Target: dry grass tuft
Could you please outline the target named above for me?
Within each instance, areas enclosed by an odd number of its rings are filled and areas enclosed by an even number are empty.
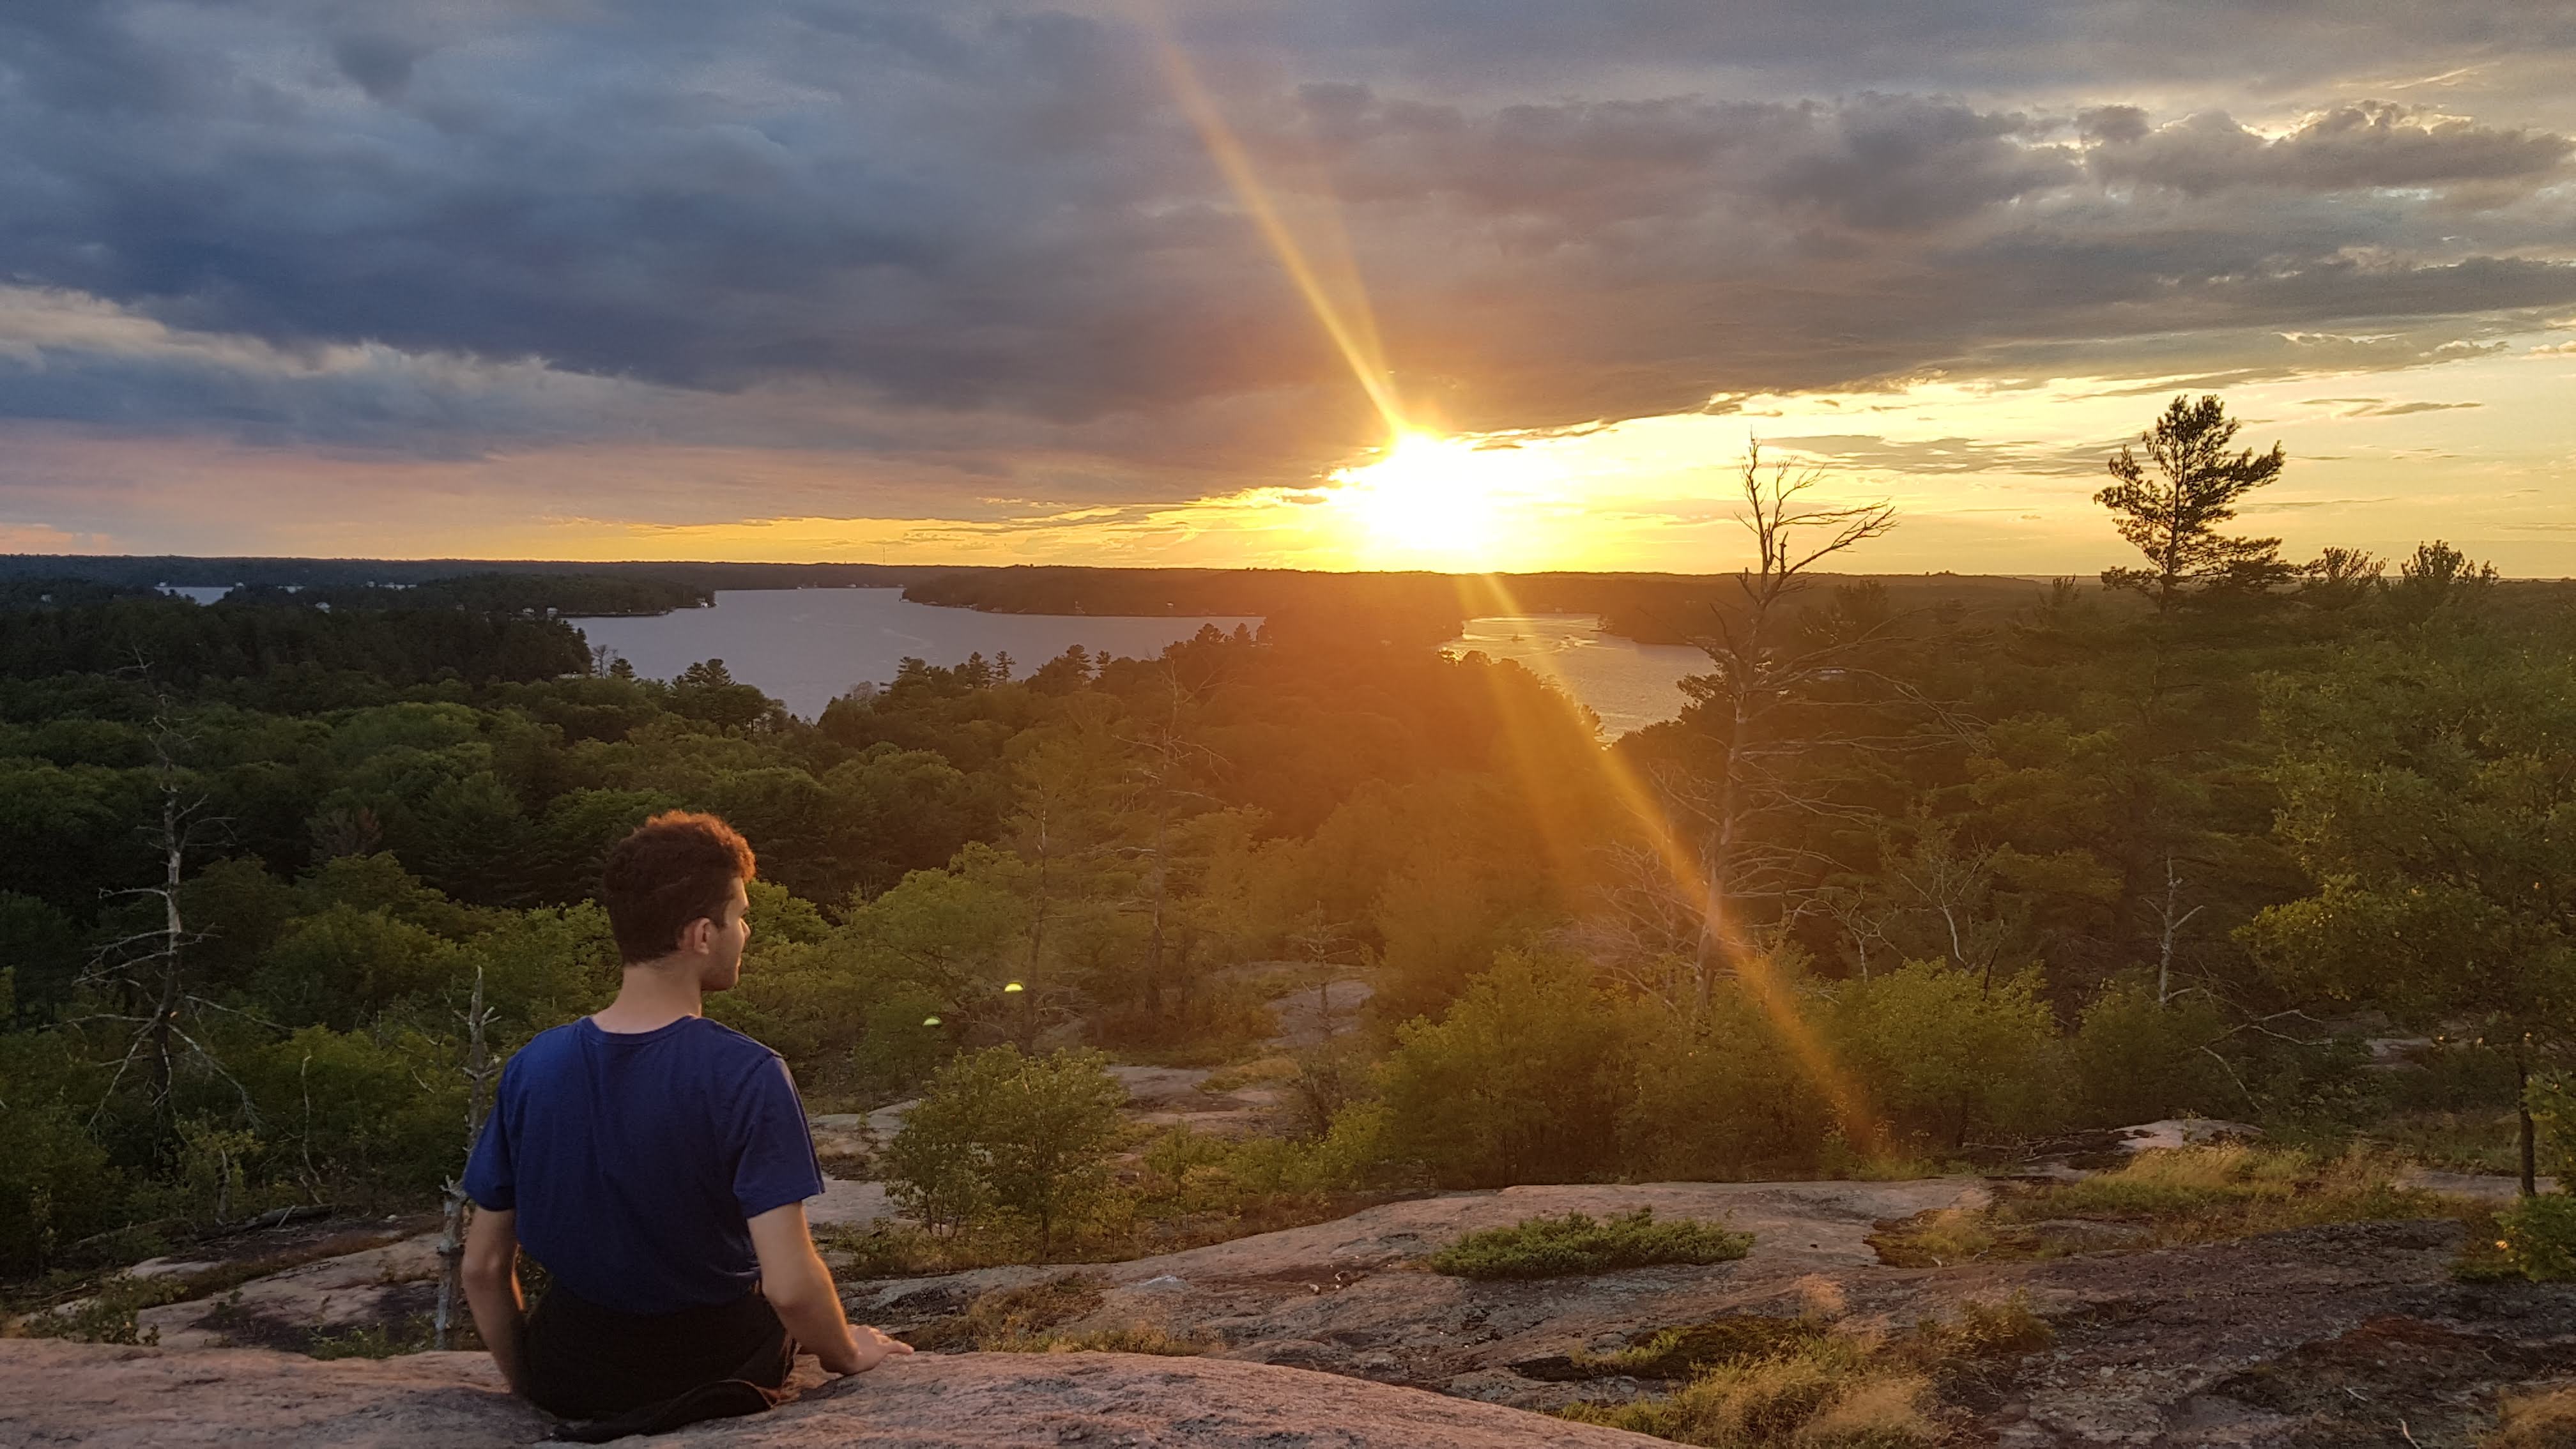
[[[1563,1416],[1715,1449],[1908,1449],[1945,1444],[1957,1437],[1938,1404],[1937,1378],[1975,1361],[2007,1358],[2046,1348],[2055,1335],[2021,1294],[2006,1301],[1965,1303],[1947,1320],[1928,1319],[1897,1338],[1837,1331],[1814,1319],[1728,1320],[1665,1332],[1601,1364],[1632,1357],[1640,1369],[1699,1354],[1729,1353],[1722,1359],[1703,1358],[1696,1377],[1668,1397],[1614,1406],[1577,1404]]]
[[[1904,1449],[1941,1444],[1946,1435],[1930,1411],[1932,1383],[1918,1372],[1881,1364],[1869,1346],[1848,1339],[1817,1339],[1785,1355],[1712,1367],[1668,1398],[1609,1407],[1577,1404],[1564,1416],[1714,1449],[1761,1449],[1765,1446],[1798,1446],[1802,1449]]]
[[[1901,1348],[1908,1356],[1930,1365],[1951,1361],[2000,1358],[2045,1350],[2054,1344],[2054,1328],[2031,1307],[2027,1294],[2017,1290],[2001,1302],[1970,1300],[1959,1305],[1955,1316],[1947,1320],[1927,1319],[1919,1323]]]
[[[2146,1221],[2160,1244],[2196,1242],[2330,1223],[2441,1216],[2447,1209],[2438,1195],[2399,1186],[2405,1164],[2391,1155],[2360,1147],[2323,1162],[2307,1153],[2231,1143],[2144,1153],[2120,1170],[2045,1189],[2002,1205],[2009,1217],[2021,1220],[2093,1216]]]
[[[1052,1330],[1092,1311],[1102,1303],[1105,1293],[1099,1282],[1081,1274],[1065,1274],[1042,1282],[989,1291],[975,1299],[964,1314],[942,1319],[913,1332],[908,1338],[916,1348],[928,1351],[1038,1351],[1053,1341]]]
[[[1054,1353],[1085,1352],[1107,1352],[1170,1356],[1195,1356],[1209,1352],[1218,1345],[1202,1340],[1174,1335],[1161,1328],[1140,1324],[1121,1328],[1095,1330],[1079,1334],[1053,1335],[1010,1347]]]
[[[2305,1152],[2227,1143],[2143,1153],[2123,1167],[2084,1179],[2010,1191],[1985,1210],[1949,1210],[1908,1221],[1872,1237],[1884,1261],[1900,1266],[1946,1266],[1967,1261],[2053,1257],[2084,1250],[2032,1225],[2072,1219],[2119,1222],[2145,1230],[2130,1247],[2160,1247],[2209,1242],[2322,1224],[2462,1215],[2462,1203],[2399,1185],[2406,1163],[2391,1154],[2359,1146],[2339,1157],[2319,1158]]]
[[[2576,1384],[2545,1390],[2528,1391],[2507,1398],[2502,1404],[2499,1428],[2480,1441],[2480,1449],[2576,1449]]]

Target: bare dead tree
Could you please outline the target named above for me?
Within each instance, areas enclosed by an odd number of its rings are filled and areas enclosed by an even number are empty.
[[[1289,945],[1299,958],[1319,968],[1348,963],[1354,952],[1365,955],[1366,947],[1353,932],[1351,923],[1330,921],[1320,903],[1305,911],[1289,935]],[[1318,990],[1319,1017],[1330,1034],[1332,976],[1330,970],[1321,970]]]
[[[2157,999],[2160,1006],[2169,1002],[2174,994],[2171,982],[2177,947],[2183,928],[2206,907],[2197,905],[2186,911],[2179,910],[2183,883],[2173,857],[2169,852],[2165,858],[2166,874],[2166,891],[2159,910],[2159,955]]]
[[[2012,933],[2012,925],[1991,909],[1997,848],[1960,848],[1947,831],[1927,824],[1911,855],[1890,873],[1905,904],[1937,921],[1944,954],[1954,968],[1979,974],[1983,988],[1990,989],[1993,969]]]
[[[1888,932],[1889,908],[1880,891],[1874,890],[1866,883],[1826,885],[1813,892],[1812,903],[1830,919],[1849,946],[1852,963],[1859,978],[1865,981],[1871,977],[1873,960],[1882,952],[1901,961],[1901,953]]]
[[[158,904],[159,924],[105,943],[95,953],[77,983],[96,990],[111,1008],[74,1018],[74,1023],[115,1022],[125,1030],[125,1049],[90,1120],[103,1115],[129,1076],[139,1069],[147,1083],[156,1139],[165,1143],[177,1135],[173,1091],[182,1072],[192,1067],[228,1084],[238,1097],[244,1120],[256,1131],[261,1119],[251,1095],[206,1045],[203,1018],[207,1013],[233,1010],[193,991],[187,952],[205,937],[185,924],[181,889],[191,854],[219,835],[223,821],[205,813],[206,797],[193,791],[179,757],[187,741],[173,722],[166,700],[155,700],[151,771],[158,796],[157,818],[141,832],[162,868],[158,884],[103,891],[106,898],[142,898]]]
[[[1795,629],[1789,604],[1811,586],[1817,566],[1894,529],[1898,516],[1888,502],[1837,504],[1816,497],[1822,472],[1779,464],[1765,469],[1758,442],[1749,446],[1740,477],[1742,523],[1754,542],[1756,562],[1736,574],[1733,607],[1711,604],[1708,632],[1694,639],[1713,667],[1682,685],[1697,703],[1708,749],[1698,768],[1662,769],[1656,782],[1678,817],[1693,826],[1701,872],[1694,987],[1701,1008],[1764,907],[1774,919],[1814,907],[1798,885],[1827,861],[1781,828],[1802,816],[1864,821],[1871,813],[1817,784],[1809,767],[1821,751],[1897,749],[1927,742],[1910,732],[1890,732],[1882,720],[1893,703],[1919,715],[1947,716],[1911,687],[1869,666],[1867,658],[1894,636],[1898,620],[1887,614],[1822,634]]]
[[[498,1009],[485,1006],[484,970],[478,965],[468,1008],[459,1015],[467,1031],[467,1052],[461,1071],[468,1084],[465,1156],[469,1162],[491,1110],[491,1085],[500,1070],[488,1050],[487,1030]],[[462,1169],[444,1181],[442,1227],[436,1250],[442,1269],[433,1322],[434,1346],[442,1352],[451,1346],[456,1304],[460,1297],[464,1236],[471,1205],[462,1184]]]
[[[1678,880],[1661,855],[1648,846],[1628,841],[1606,846],[1596,909],[1567,927],[1562,938],[1600,971],[1646,999],[1657,1001],[1677,1014],[1690,1015],[1697,1005],[1695,961],[1704,924],[1695,881]]]

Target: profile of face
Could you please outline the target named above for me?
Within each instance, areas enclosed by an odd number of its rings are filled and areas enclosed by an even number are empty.
[[[730,898],[715,917],[695,919],[682,932],[679,955],[696,968],[700,990],[712,992],[728,990],[738,982],[742,958],[751,932],[747,919],[748,897],[743,881],[734,881]]]

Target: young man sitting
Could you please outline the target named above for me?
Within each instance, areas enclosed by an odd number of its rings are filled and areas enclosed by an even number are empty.
[[[513,1390],[569,1421],[557,1435],[593,1442],[772,1406],[802,1345],[832,1373],[857,1374],[911,1348],[868,1327],[852,1332],[827,1269],[812,1245],[802,1202],[824,1190],[802,1106],[783,1060],[756,1041],[702,1017],[702,994],[734,986],[749,932],[744,915],[755,859],[742,837],[714,816],[668,813],[654,817],[609,852],[601,893],[624,964],[621,991],[605,1010],[536,1036],[510,1060],[462,1185],[476,1204],[462,1270],[474,1322]],[[522,1242],[552,1280],[533,1313],[525,1312],[515,1266]]]

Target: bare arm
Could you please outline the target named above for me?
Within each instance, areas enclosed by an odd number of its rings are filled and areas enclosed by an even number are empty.
[[[814,1248],[802,1203],[791,1203],[747,1220],[761,1271],[761,1288],[791,1336],[806,1349],[815,1353],[825,1369],[839,1374],[865,1373],[893,1354],[913,1352],[911,1346],[892,1339],[871,1327],[852,1332],[828,1269]]]
[[[472,1215],[468,1229],[461,1272],[469,1307],[476,1329],[513,1392],[525,1394],[523,1347],[524,1303],[516,1271],[518,1251],[514,1211],[478,1209]]]

